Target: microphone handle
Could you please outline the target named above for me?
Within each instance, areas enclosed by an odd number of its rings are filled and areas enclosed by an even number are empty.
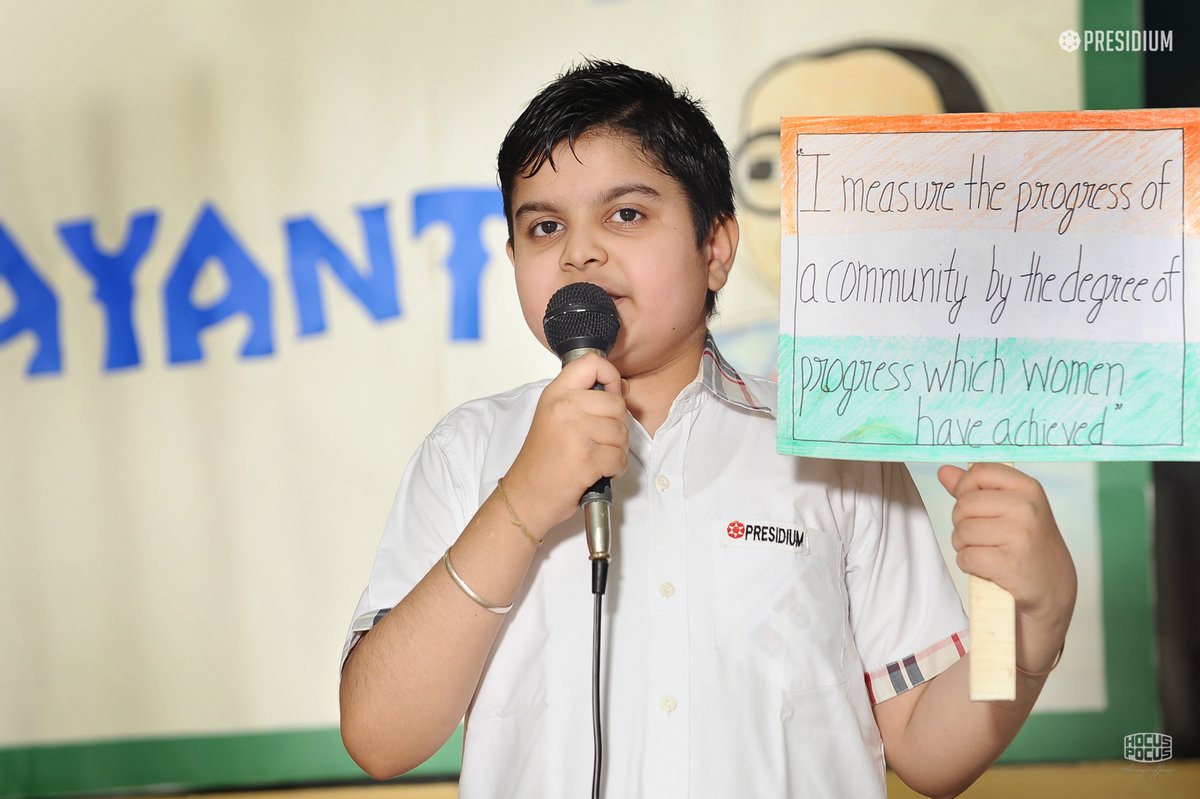
[[[582,496],[579,503],[584,513],[585,528],[590,560],[608,562],[611,557],[611,531],[610,512],[612,500],[611,482],[609,477],[603,477],[594,483]],[[589,347],[578,347],[562,354],[561,361],[564,366],[568,363],[589,353],[594,352],[604,357],[608,354],[603,350]],[[604,385],[598,382],[593,386],[593,390],[603,390]]]
[[[611,559],[611,530],[610,513],[612,498],[611,479],[603,476],[587,489],[580,500],[580,505],[584,512],[586,536],[589,550],[589,560],[595,561],[600,560],[607,562]],[[598,382],[593,386],[593,390],[604,390],[604,385]]]
[[[603,477],[591,486],[581,498],[580,505],[584,512],[585,528],[590,560],[599,560],[608,561],[611,557],[611,529],[610,514],[612,499],[611,478]]]

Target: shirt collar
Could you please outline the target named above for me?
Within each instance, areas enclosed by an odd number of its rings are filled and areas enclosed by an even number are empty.
[[[771,408],[757,400],[745,382],[734,368],[722,356],[711,333],[707,332],[705,346],[702,354],[697,380],[719,398],[728,403],[744,409],[772,414]]]

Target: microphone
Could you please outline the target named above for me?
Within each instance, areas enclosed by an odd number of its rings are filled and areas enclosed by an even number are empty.
[[[549,300],[543,322],[543,329],[549,346],[560,358],[563,365],[592,352],[606,356],[614,345],[620,328],[620,321],[612,298],[601,288],[591,283],[581,282],[567,285],[557,291]],[[612,495],[610,478],[603,477],[591,486],[579,500],[584,513],[589,558],[593,563],[593,594],[604,594],[607,577],[607,567],[610,560],[611,531],[610,514]],[[592,388],[602,390],[603,386],[598,383]]]

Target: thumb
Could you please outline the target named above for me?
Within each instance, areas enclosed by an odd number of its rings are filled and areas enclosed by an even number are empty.
[[[566,364],[556,379],[562,386],[574,389],[591,389],[601,384],[606,391],[622,395],[622,378],[616,367],[604,357],[594,353],[588,353]]]
[[[951,465],[944,465],[938,469],[937,476],[939,481],[948,493],[952,496],[956,496],[957,489],[962,477],[966,474],[965,470],[959,467]]]

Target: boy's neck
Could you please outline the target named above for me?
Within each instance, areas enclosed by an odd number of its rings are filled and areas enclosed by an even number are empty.
[[[674,401],[685,387],[696,379],[705,341],[702,336],[695,347],[673,360],[650,372],[628,377],[629,391],[625,399],[630,412],[651,438],[665,420]]]

